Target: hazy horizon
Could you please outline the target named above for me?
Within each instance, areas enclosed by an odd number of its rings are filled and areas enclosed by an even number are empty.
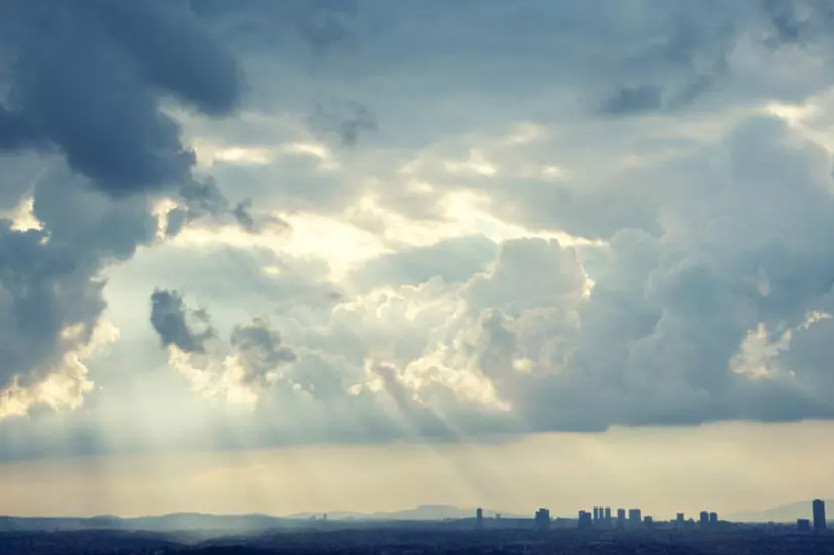
[[[417,443],[385,445],[313,446],[236,451],[172,452],[6,462],[0,475],[0,513],[27,516],[92,516],[107,514],[130,517],[186,512],[221,514],[271,514],[392,511],[429,504],[490,508],[527,516],[543,505],[554,515],[574,517],[577,510],[598,505],[628,508],[635,507],[663,519],[681,511],[693,516],[705,508],[723,515],[764,510],[807,499],[834,497],[826,488],[834,479],[834,467],[806,464],[796,454],[814,451],[822,462],[834,452],[834,428],[825,421],[775,425],[733,423],[692,428],[619,428],[599,434],[541,434],[503,442],[455,444]],[[803,470],[785,480],[784,469],[793,466]],[[781,441],[782,449],[774,452],[772,442]],[[680,458],[681,448],[686,449],[687,458]],[[651,460],[644,456],[651,447]]]

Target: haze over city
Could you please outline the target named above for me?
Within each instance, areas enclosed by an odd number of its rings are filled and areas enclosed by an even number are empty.
[[[834,499],[834,180],[834,10],[818,0],[663,1],[435,0],[38,1],[0,0],[0,514],[21,517],[134,517],[183,512],[274,515],[393,512],[424,505],[483,508],[532,519],[537,508],[570,520],[597,505],[640,509],[664,522],[705,510],[744,520],[796,502],[811,519],[811,499]]]

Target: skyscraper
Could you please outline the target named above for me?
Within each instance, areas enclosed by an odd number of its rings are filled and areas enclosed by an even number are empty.
[[[540,508],[535,514],[534,522],[537,529],[544,530],[548,529],[550,525],[550,514],[548,508]]]
[[[604,513],[604,517],[606,521],[610,523],[612,517],[611,508],[612,507],[605,507]]]
[[[626,519],[626,513],[625,509],[621,508],[617,508],[617,527],[622,529],[625,525]]]
[[[642,520],[641,509],[629,509],[628,514],[628,521],[630,526],[636,527],[640,525]]]
[[[812,501],[813,515],[813,522],[814,532],[819,533],[823,532],[826,528],[825,505],[824,500],[816,499]]]
[[[699,515],[699,524],[702,526],[707,526],[709,523],[709,513],[706,511],[701,511]]]
[[[478,507],[476,510],[476,524],[479,529],[483,526],[483,512],[482,508]]]
[[[677,516],[676,517],[675,524],[677,528],[681,529],[684,527],[685,523],[685,517],[684,513],[680,512],[675,515]]]
[[[718,521],[718,517],[716,512],[710,512],[709,515],[709,524],[715,526],[713,525],[717,525]]]
[[[578,516],[578,527],[581,529],[588,529],[592,528],[592,522],[590,513],[584,510],[580,510]]]

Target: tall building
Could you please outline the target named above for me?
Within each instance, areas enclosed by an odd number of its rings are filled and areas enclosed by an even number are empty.
[[[593,521],[596,522],[599,518],[599,508],[596,506],[594,506],[592,510],[593,511],[592,514]]]
[[[629,525],[636,527],[640,525],[642,520],[641,509],[629,509],[628,514],[628,519]]]
[[[535,514],[534,521],[536,528],[542,530],[548,529],[550,525],[550,514],[548,508],[540,508]]]
[[[581,529],[588,529],[592,528],[591,513],[584,510],[580,510],[578,514],[578,527]]]
[[[716,512],[710,512],[709,515],[709,524],[715,526],[713,525],[717,525],[718,521],[718,517]]]
[[[483,512],[482,508],[478,507],[476,510],[476,524],[480,529],[483,525]]]
[[[607,522],[610,522],[612,517],[611,507],[605,507],[604,513],[604,517]]]
[[[626,518],[626,513],[625,509],[621,508],[617,508],[617,520],[616,524],[618,528],[622,528],[625,526]]]
[[[709,522],[709,513],[706,511],[701,511],[699,515],[699,524],[702,526],[707,526]]]
[[[682,529],[685,525],[685,517],[684,513],[680,512],[676,514],[675,524],[677,528]]]
[[[825,505],[824,500],[816,499],[812,501],[813,517],[813,522],[814,532],[819,533],[824,531],[826,527]]]

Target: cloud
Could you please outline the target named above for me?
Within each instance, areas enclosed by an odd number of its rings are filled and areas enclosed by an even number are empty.
[[[239,225],[245,230],[254,233],[258,233],[268,229],[290,232],[292,228],[286,221],[277,216],[270,214],[252,214],[251,208],[252,204],[251,199],[247,199],[236,204],[232,212],[232,214]]]
[[[156,289],[151,296],[151,310],[150,321],[160,338],[163,346],[174,345],[184,352],[201,352],[205,351],[203,343],[215,334],[210,324],[208,314],[203,309],[189,309],[185,306],[181,296],[177,291],[169,291]]]
[[[76,410],[83,404],[85,394],[93,389],[94,384],[88,377],[89,371],[84,361],[100,352],[104,347],[118,339],[119,331],[111,324],[101,320],[89,337],[85,337],[85,328],[78,326],[67,328],[60,334],[64,350],[63,358],[38,381],[23,384],[16,375],[11,386],[0,391],[0,420],[12,417],[24,416],[37,407],[46,406],[56,410],[63,409]]]
[[[326,108],[320,104],[316,104],[314,111],[310,118],[311,126],[327,133],[335,133],[339,138],[342,145],[349,146],[356,146],[360,133],[369,133],[377,130],[377,119],[367,106],[355,101],[346,103],[343,107],[335,108]]]
[[[286,35],[288,31],[292,32],[318,55],[328,52],[336,47],[351,43],[355,39],[352,19],[356,9],[356,3],[352,0],[344,1],[322,0],[307,1],[303,0],[290,0],[276,4],[267,0],[243,0],[230,5],[212,0],[192,0],[190,4],[195,13],[202,18],[224,28],[239,41],[258,47],[275,47],[275,34]]]
[[[207,117],[228,114],[239,105],[243,81],[237,65],[181,2],[114,3],[91,0],[71,5],[52,1],[40,4],[12,0],[0,6],[0,45],[4,70],[0,78],[0,148],[4,157],[18,159],[25,171],[3,173],[4,200],[31,207],[28,223],[0,220],[0,323],[4,338],[0,350],[5,363],[0,375],[0,395],[5,400],[4,415],[21,415],[39,405],[76,409],[93,385],[81,360],[92,355],[105,306],[102,271],[109,265],[131,259],[138,247],[153,242],[158,224],[153,208],[160,195],[174,195],[180,186],[195,186],[191,173],[195,155],[181,140],[179,123],[162,108],[171,98]]]
[[[832,231],[829,156],[775,119],[753,117],[736,126],[723,141],[658,168],[658,179],[691,167],[711,168],[670,185],[658,200],[662,230],[657,236],[639,229],[620,229],[606,245],[576,249],[540,239],[505,240],[493,265],[477,270],[463,283],[445,284],[424,274],[422,284],[404,284],[395,273],[380,272],[375,288],[388,281],[390,287],[338,306],[324,327],[307,337],[308,347],[346,356],[364,399],[391,394],[442,417],[448,425],[480,434],[501,429],[548,430],[601,430],[613,425],[688,424],[727,419],[781,420],[832,416],[834,409],[828,399],[828,380],[818,373],[818,363],[802,365],[801,344],[830,327],[828,320],[812,317],[818,311],[829,312],[834,271],[826,238]],[[371,361],[385,366],[388,379],[360,370]],[[464,417],[466,407],[473,407],[483,418],[474,422]],[[585,276],[584,258],[593,262],[592,283]],[[825,360],[820,353],[808,360]]]
[[[236,326],[231,334],[228,349],[216,344],[208,353],[203,347],[201,338],[198,347],[182,341],[170,341],[164,344],[170,345],[170,364],[186,378],[193,390],[209,400],[220,400],[234,404],[254,405],[265,392],[272,388],[280,387],[288,379],[282,369],[286,365],[295,361],[296,357],[292,350],[282,345],[280,333],[271,328],[266,318],[254,318],[250,324]]]
[[[439,277],[448,283],[466,281],[475,273],[484,269],[494,259],[497,252],[497,245],[481,235],[471,237],[458,237],[439,242],[430,246],[405,249],[370,260],[355,271],[348,279],[363,289],[370,289],[376,286],[399,286],[408,284],[417,285],[428,281],[434,277]]]
[[[29,148],[39,146],[45,146],[42,137],[36,128],[23,117],[19,114],[8,111],[6,108],[0,105],[0,150]]]
[[[614,94],[604,102],[600,109],[601,113],[608,115],[619,115],[642,112],[655,111],[660,109],[662,99],[661,92],[657,87],[649,86],[643,86],[639,87],[625,87],[621,88]]]
[[[268,319],[262,318],[256,318],[249,324],[236,326],[232,332],[230,342],[237,365],[241,372],[240,381],[246,384],[263,383],[270,372],[280,365],[294,361],[296,357],[292,351],[288,348],[281,346],[281,337],[279,332],[270,328]]]
[[[691,424],[728,419],[778,420],[834,416],[827,366],[832,322],[814,315],[834,313],[830,136],[825,100],[816,95],[834,83],[825,55],[830,48],[830,19],[819,2],[674,4],[621,3],[614,7],[582,2],[458,3],[437,8],[418,3],[245,2],[103,3],[91,0],[77,5],[4,3],[0,133],[3,223],[0,235],[0,323],[9,340],[0,342],[0,390],[49,407],[77,407],[94,375],[74,370],[62,402],[47,400],[37,388],[66,374],[65,357],[89,346],[105,312],[104,292],[146,319],[151,290],[151,321],[124,350],[144,348],[159,337],[176,372],[147,379],[194,389],[193,418],[251,432],[252,441],[375,441],[418,436],[447,439],[549,430],[600,430],[613,425]],[[206,311],[190,310],[178,291],[187,290]],[[247,407],[246,416],[227,409],[226,402]]]
[[[269,427],[267,442],[307,441],[311,438],[374,441],[422,435],[440,439],[553,430],[602,430],[615,425],[688,425],[725,419],[784,420],[834,416],[824,365],[823,331],[830,330],[829,320],[812,316],[834,311],[830,295],[834,274],[827,238],[831,233],[830,159],[825,151],[776,118],[753,116],[728,127],[719,140],[702,142],[641,169],[641,192],[654,207],[657,224],[648,230],[616,224],[606,242],[572,242],[528,235],[496,243],[475,235],[379,255],[348,274],[343,282],[349,294],[313,308],[289,289],[276,289],[273,324],[253,321],[251,330],[253,353],[234,340],[206,359],[193,355],[172,361],[206,397],[255,405],[253,416],[274,418],[286,412],[305,415],[302,430]],[[299,283],[316,280],[318,270],[312,264],[291,277]],[[282,347],[291,344],[293,360],[272,361],[274,346]],[[575,220],[600,218],[599,213],[576,210]]]
[[[26,2],[7,2],[2,33],[9,69],[4,76],[8,90],[3,119],[13,123],[11,144],[27,140],[33,146],[52,145],[63,153],[69,166],[91,178],[100,189],[114,195],[158,189],[187,179],[195,154],[180,143],[178,123],[160,110],[160,94],[168,93],[203,112],[212,115],[227,113],[239,102],[240,76],[235,64],[198,25],[181,3],[151,2],[138,5],[123,2],[109,3],[92,1],[70,6],[55,1],[36,5]]]

